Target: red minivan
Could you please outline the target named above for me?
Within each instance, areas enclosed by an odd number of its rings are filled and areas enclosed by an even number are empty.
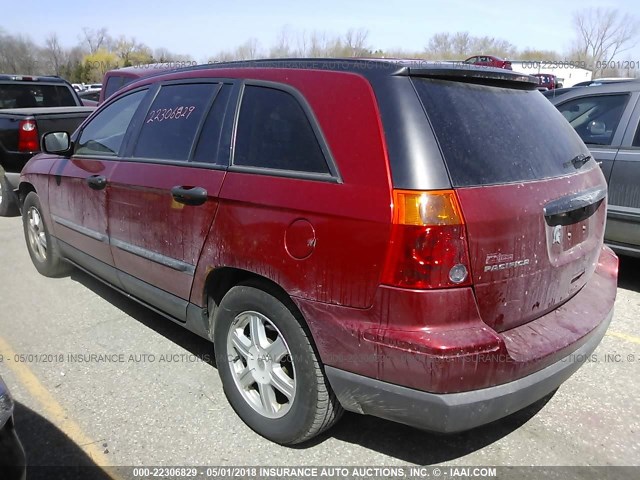
[[[52,132],[43,139],[45,153],[35,156],[22,172],[20,190],[26,244],[35,267],[44,275],[61,275],[73,264],[214,343],[218,370],[227,398],[240,417],[256,432],[280,444],[302,443],[331,426],[345,409],[440,432],[462,431],[502,418],[546,396],[576,371],[601,340],[613,315],[618,259],[603,243],[607,190],[603,174],[572,127],[537,90],[537,79],[506,70],[408,61],[315,59],[258,61],[205,65],[140,79],[111,96],[73,135]]]

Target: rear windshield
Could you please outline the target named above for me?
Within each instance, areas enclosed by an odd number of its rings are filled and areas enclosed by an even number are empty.
[[[121,75],[113,75],[108,78],[105,88],[104,97],[105,100],[121,88],[136,79],[135,77],[129,77]]]
[[[575,131],[551,103],[538,90],[523,90],[450,81],[414,78],[413,82],[431,123],[444,157],[453,185],[457,187],[529,181],[560,176],[576,171],[571,160],[580,154],[590,154]]]
[[[70,88],[64,85],[43,85],[25,82],[25,83],[0,84],[0,109],[19,108],[53,107],[76,106],[76,102]]]

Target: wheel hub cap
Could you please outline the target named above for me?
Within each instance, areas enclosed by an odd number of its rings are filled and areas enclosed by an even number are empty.
[[[42,262],[46,261],[47,255],[47,248],[46,235],[44,229],[44,224],[41,215],[37,208],[32,206],[29,209],[27,213],[27,235],[29,242],[30,249],[39,261]]]
[[[268,418],[280,418],[289,411],[294,400],[296,391],[295,370],[289,347],[281,333],[270,319],[258,312],[249,311],[239,314],[233,321],[227,337],[227,351],[229,355],[230,368],[236,387],[244,399],[255,411]]]

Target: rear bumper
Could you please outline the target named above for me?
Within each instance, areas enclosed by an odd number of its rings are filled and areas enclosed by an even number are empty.
[[[20,173],[7,172],[6,174],[5,172],[5,176],[10,184],[14,190],[17,190],[19,185],[20,177]]]
[[[326,373],[330,383],[343,407],[347,410],[363,414],[368,414],[431,431],[451,433],[467,430],[489,423],[511,414],[539,400],[557,388],[579,368],[596,348],[605,334],[613,315],[613,308],[596,329],[590,333],[587,341],[574,351],[560,360],[525,377],[504,384],[482,389],[457,393],[439,394],[412,389],[327,366]]]
[[[38,152],[20,152],[6,151],[6,150],[1,153],[2,157],[2,169],[7,173],[19,173],[26,164],[30,158]]]

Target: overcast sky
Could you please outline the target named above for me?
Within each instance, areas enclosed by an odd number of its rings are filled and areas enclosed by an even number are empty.
[[[164,47],[175,53],[189,54],[198,61],[205,60],[219,51],[232,49],[253,37],[265,51],[273,44],[285,25],[293,32],[318,31],[339,35],[351,28],[368,30],[368,45],[374,49],[400,49],[418,51],[425,47],[430,36],[439,32],[467,31],[474,36],[492,36],[507,40],[521,49],[526,47],[564,52],[570,47],[574,33],[571,20],[573,11],[591,7],[611,7],[640,16],[639,0],[563,0],[555,2],[510,0],[479,1],[475,0],[446,0],[439,2],[420,0],[389,1],[367,0],[318,0],[307,2],[297,0],[184,0],[180,1],[112,0],[93,2],[74,0],[21,0],[4,2],[0,26],[7,33],[27,33],[40,45],[48,33],[56,32],[64,46],[77,45],[83,27],[95,28],[106,27],[111,36],[131,36],[153,48]],[[640,45],[621,57],[640,61]]]

